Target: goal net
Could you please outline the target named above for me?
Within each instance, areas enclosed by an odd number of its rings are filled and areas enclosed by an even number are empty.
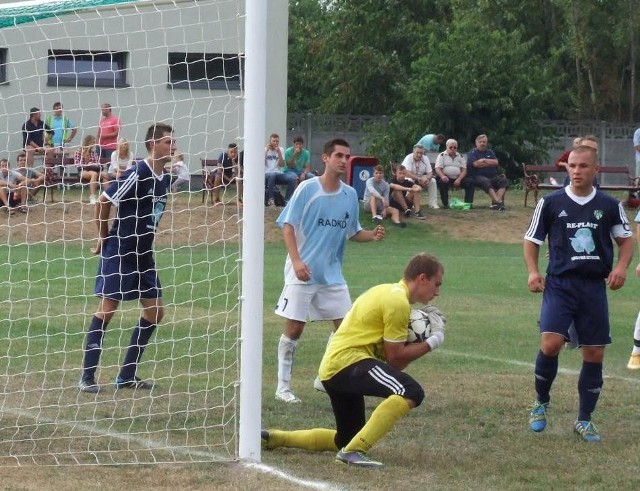
[[[222,188],[220,206],[210,205],[210,192],[201,192],[203,160],[216,159],[234,141],[242,148],[244,2],[239,0],[166,1],[90,0],[59,1],[45,0],[4,5],[0,12],[0,159],[7,159],[12,170],[17,169],[24,146],[22,127],[39,109],[42,121],[54,127],[52,138],[61,138],[57,153],[33,151],[21,173],[29,179],[26,202],[16,190],[14,207],[0,209],[0,394],[0,466],[31,465],[124,464],[228,460],[238,458],[238,406],[239,402],[241,210],[236,203],[234,187]],[[145,158],[144,133],[153,122],[166,122],[174,128],[178,151],[191,172],[190,182],[171,193],[155,239],[155,256],[166,311],[138,366],[137,375],[156,384],[152,390],[115,389],[114,383],[141,310],[137,301],[123,302],[108,325],[96,379],[102,390],[97,394],[78,391],[86,334],[99,300],[93,295],[98,259],[90,250],[96,244],[95,206],[88,202],[108,185],[80,177],[73,160],[88,135],[103,133],[98,143],[107,152],[118,138],[126,139],[134,158]],[[108,116],[121,121],[117,139],[110,135],[116,123],[100,121]],[[109,159],[100,160],[103,172],[109,169]],[[56,102],[62,103],[62,112],[53,112]],[[42,186],[37,182],[40,173],[46,178]]]

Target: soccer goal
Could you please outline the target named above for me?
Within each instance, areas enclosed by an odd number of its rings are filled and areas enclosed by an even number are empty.
[[[245,80],[245,71],[259,74],[245,48],[246,8],[253,4],[259,14],[264,8],[257,0],[39,0],[3,5],[0,11],[0,157],[15,171],[24,146],[22,126],[39,111],[41,121],[53,127],[51,149],[32,152],[22,173],[29,181],[24,204],[19,194],[14,208],[0,208],[0,411],[0,466],[120,464],[223,461],[245,458],[259,460],[260,383],[262,292],[249,294],[251,305],[243,305],[243,241],[251,240],[258,254],[251,259],[252,275],[261,275],[263,219],[258,209],[239,207],[234,185],[222,188],[220,206],[211,206],[208,193],[200,191],[209,168],[201,163],[216,158],[234,141],[250,158],[258,157],[264,133],[264,104],[255,104],[251,128],[245,132],[245,101],[254,85]],[[125,139],[134,158],[145,158],[145,130],[154,122],[166,122],[174,128],[178,151],[191,172],[191,180],[171,193],[155,241],[155,259],[163,289],[165,315],[139,365],[137,375],[155,383],[153,390],[114,389],[113,384],[140,312],[138,302],[123,302],[107,328],[97,379],[103,389],[98,395],[78,391],[86,332],[99,300],[93,294],[98,259],[91,251],[97,236],[91,193],[99,193],[113,176],[91,182],[77,173],[74,157],[89,145],[85,137],[103,132],[98,145],[108,151]],[[242,343],[241,319],[246,308],[253,312],[251,340]],[[246,180],[245,192],[263,191],[260,172]],[[252,52],[266,59],[264,40],[255,31]],[[105,138],[117,124],[100,125],[107,116],[120,120],[117,137]],[[255,366],[241,364],[243,351],[248,350]],[[98,164],[107,172],[110,160],[103,155]],[[243,227],[251,227],[252,238],[243,237]],[[252,380],[246,386],[241,383],[241,373]],[[261,285],[261,277],[251,276],[255,285]],[[247,421],[243,428],[241,405]]]

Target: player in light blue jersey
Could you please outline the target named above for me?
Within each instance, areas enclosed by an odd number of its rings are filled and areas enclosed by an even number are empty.
[[[349,144],[341,139],[334,139],[325,144],[322,158],[325,165],[325,171],[322,176],[304,181],[299,186],[277,220],[277,224],[283,229],[283,235],[288,254],[284,268],[285,284],[274,313],[287,319],[278,347],[278,384],[276,392],[276,399],[290,403],[301,402],[291,391],[290,384],[293,361],[298,341],[308,320],[332,320],[336,330],[351,305],[348,288],[342,272],[342,263],[346,239],[362,242],[383,240],[384,228],[379,225],[372,231],[363,230],[359,222],[359,205],[356,191],[341,180],[346,171],[350,150]],[[314,385],[321,391],[322,385],[317,379]]]

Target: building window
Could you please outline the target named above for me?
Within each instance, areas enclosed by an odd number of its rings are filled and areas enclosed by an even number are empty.
[[[48,75],[47,86],[63,86],[108,87],[127,87],[126,74],[127,52],[98,52],[71,50],[48,50]]]
[[[6,83],[7,81],[7,72],[6,68],[7,64],[7,57],[8,49],[6,48],[0,48],[0,83]]]
[[[235,53],[231,55],[216,53],[187,53],[169,52],[168,57],[168,83],[172,88],[199,89],[240,90],[242,86],[244,63],[244,57]]]

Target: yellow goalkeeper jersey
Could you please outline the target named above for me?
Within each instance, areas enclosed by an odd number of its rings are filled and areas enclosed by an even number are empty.
[[[399,283],[378,285],[370,289],[357,298],[352,307],[345,317],[341,325],[332,338],[320,364],[319,375],[321,380],[327,380],[344,368],[358,361],[369,358],[374,358],[386,362],[383,349],[384,341],[405,343],[407,338],[407,329],[411,307],[408,298],[409,294],[406,282],[402,279]]]

